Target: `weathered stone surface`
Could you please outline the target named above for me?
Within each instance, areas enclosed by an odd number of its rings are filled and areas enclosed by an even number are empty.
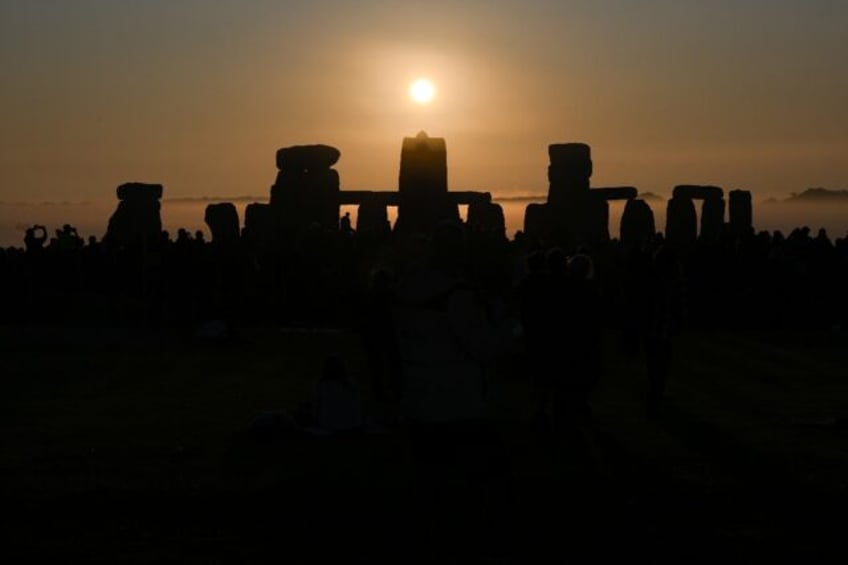
[[[688,245],[695,241],[697,237],[697,213],[693,202],[691,199],[683,197],[673,197],[668,201],[667,206],[666,228],[665,232],[667,240],[671,243],[677,245]]]
[[[673,197],[677,197],[693,199],[699,199],[704,200],[714,198],[721,199],[724,195],[723,190],[719,187],[715,186],[685,185],[677,185],[673,191]]]
[[[592,161],[583,161],[562,165],[549,165],[548,170],[548,180],[551,185],[570,184],[577,182],[581,185],[589,186],[589,179],[592,174]]]
[[[160,184],[153,184],[134,182],[123,184],[117,187],[116,193],[119,200],[150,199],[157,200],[161,199],[163,192],[163,186]]]
[[[636,198],[638,195],[638,190],[634,187],[621,186],[623,187],[612,187],[594,188],[590,191],[592,195],[599,197],[607,201],[616,200],[630,200]]]
[[[242,234],[245,239],[256,245],[259,245],[270,242],[275,238],[277,231],[277,216],[273,207],[269,204],[257,203],[251,203],[245,209],[245,226]]]
[[[330,168],[337,163],[340,157],[340,151],[334,147],[321,144],[305,145],[293,146],[279,149],[276,154],[276,165],[279,170],[288,170],[293,172],[302,171],[312,171],[325,170]]]
[[[724,230],[725,202],[723,198],[708,198],[703,201],[701,212],[701,221],[700,238],[707,240],[716,240],[720,238]]]
[[[557,217],[567,218],[571,216],[575,208],[581,206],[588,201],[585,196],[589,191],[592,170],[591,151],[588,145],[581,143],[550,144],[548,150],[550,161],[548,172],[549,183],[548,203],[556,212]],[[566,231],[573,232],[577,228],[573,225],[551,226],[553,231]]]
[[[104,240],[110,245],[119,247],[135,245],[156,240],[160,236],[162,229],[160,210],[161,206],[160,201],[163,191],[162,185],[133,182],[120,185],[116,191],[119,200],[118,207],[110,218]]]
[[[550,144],[548,148],[549,158],[551,165],[562,165],[569,166],[576,162],[591,161],[591,150],[589,145],[584,143],[560,143],[556,144]]]
[[[499,204],[483,201],[469,203],[467,217],[467,223],[474,230],[504,236],[506,228],[505,223],[505,219],[502,207]]]
[[[289,172],[291,171],[280,171],[277,175],[274,186],[285,189],[322,190],[338,191],[340,187],[340,179],[338,171],[334,169],[326,169],[324,170]]]
[[[620,232],[620,240],[624,246],[641,247],[650,241],[654,236],[656,231],[654,214],[651,208],[645,201],[638,199],[632,199],[627,202],[621,219]]]
[[[356,231],[361,235],[371,234],[369,235],[383,236],[388,235],[391,231],[391,227],[386,206],[378,196],[374,198],[364,198],[358,208],[356,227]]]
[[[734,190],[729,192],[729,215],[731,231],[736,235],[745,235],[753,232],[753,223],[752,196],[750,191],[740,190]]]
[[[458,206],[448,197],[446,147],[444,138],[429,138],[425,132],[420,132],[415,138],[404,138],[402,147],[399,178],[399,198],[398,221],[396,228],[405,233],[418,233],[429,234],[442,221],[459,221]]]
[[[117,208],[109,220],[105,240],[109,245],[125,246],[138,244],[158,238],[162,230],[160,211],[161,205],[158,199],[130,199],[120,201]]]
[[[525,207],[524,226],[524,233],[530,237],[538,240],[542,240],[546,239],[551,228],[552,220],[552,216],[547,204],[535,203],[530,203]]]
[[[584,208],[585,213],[577,222],[577,229],[574,243],[578,246],[585,245],[590,245],[609,239],[609,205],[606,199],[594,191],[590,191]]]
[[[206,207],[204,219],[212,234],[212,243],[231,243],[237,241],[240,235],[240,230],[238,213],[234,204],[228,202],[211,204]]]
[[[444,138],[431,138],[423,131],[413,138],[404,138],[402,146],[399,177],[399,190],[402,196],[406,193],[422,194],[437,194],[447,192],[447,168],[446,145]]]

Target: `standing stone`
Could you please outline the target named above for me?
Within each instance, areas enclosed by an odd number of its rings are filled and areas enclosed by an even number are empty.
[[[683,197],[672,197],[667,204],[666,231],[665,229],[666,238],[671,244],[684,246],[689,245],[695,241],[697,237],[697,216],[694,204],[691,199]]]
[[[593,170],[590,147],[583,143],[550,144],[548,150],[550,161],[548,172],[549,184],[548,203],[558,209],[562,209],[572,204],[585,193],[589,191],[590,180]]]
[[[277,218],[271,205],[259,203],[252,203],[247,206],[245,210],[245,225],[242,235],[245,240],[256,246],[268,245],[276,239],[277,223]]]
[[[405,233],[416,233],[430,234],[437,224],[444,220],[459,222],[459,213],[457,205],[450,201],[448,194],[446,145],[444,138],[431,138],[423,131],[413,138],[404,138],[400,160],[398,226]]]
[[[385,236],[391,233],[391,226],[388,217],[388,212],[385,203],[376,197],[367,197],[363,199],[358,208],[356,226],[357,233],[361,236],[366,234],[370,234],[380,236]]]
[[[283,148],[277,151],[276,161],[280,171],[277,176],[275,184],[271,187],[271,205],[275,211],[281,231],[290,235],[298,233],[316,225],[325,229],[337,229],[338,224],[340,183],[338,172],[330,168],[338,161],[340,154],[336,148],[324,145],[306,145]]]
[[[525,235],[538,241],[546,241],[550,236],[550,232],[552,223],[551,213],[548,204],[538,203],[531,203],[526,206],[523,226]]]
[[[753,232],[752,203],[752,197],[750,191],[740,190],[734,190],[729,193],[729,206],[730,228],[732,233],[736,236],[740,236],[747,235]]]
[[[724,227],[725,202],[723,198],[710,197],[703,200],[701,212],[701,222],[700,237],[704,240],[711,241],[715,241],[719,239],[723,233]]]
[[[498,204],[483,200],[471,202],[468,207],[467,224],[476,232],[481,232],[501,237],[506,237],[505,219],[502,207]]]
[[[119,202],[117,209],[110,218],[104,240],[110,245],[120,247],[144,243],[159,238],[162,228],[160,212],[161,208],[160,199],[163,193],[162,184],[127,183],[118,187],[116,192]]]
[[[603,195],[590,191],[586,200],[585,212],[578,220],[578,226],[577,235],[575,243],[579,246],[586,245],[590,245],[599,242],[609,240],[609,204]]]
[[[212,234],[212,242],[216,244],[231,244],[238,241],[240,233],[238,213],[234,204],[227,202],[221,203],[209,204],[206,209],[204,219]]]
[[[628,200],[622,215],[620,230],[620,238],[623,245],[630,247],[642,247],[648,243],[654,236],[656,232],[654,214],[647,202],[639,199]]]

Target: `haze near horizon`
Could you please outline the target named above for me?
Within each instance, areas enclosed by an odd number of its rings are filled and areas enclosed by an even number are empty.
[[[274,177],[273,151],[288,144],[327,143],[342,150],[339,169],[343,189],[396,189],[401,138],[422,130],[447,139],[450,188],[488,190],[501,194],[545,193],[548,143],[581,140],[593,147],[594,186],[630,184],[645,192],[668,193],[674,184],[695,183],[753,190],[757,201],[814,186],[844,188],[848,183],[848,76],[842,70],[848,51],[844,36],[848,5],[830,0],[713,2],[651,0],[637,4],[622,1],[450,2],[310,2],[160,1],[131,4],[94,0],[34,2],[11,0],[0,5],[0,59],[6,72],[0,99],[0,202],[113,200],[116,185],[132,180],[164,183],[167,197],[265,194]],[[412,82],[421,76],[432,80],[439,93],[431,104],[417,104],[407,95]]]

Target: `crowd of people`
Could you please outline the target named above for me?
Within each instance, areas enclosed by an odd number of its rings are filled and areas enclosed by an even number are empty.
[[[118,248],[91,237],[85,240],[66,224],[50,240],[44,225],[27,229],[23,248],[0,249],[0,320],[5,325],[138,326],[192,330],[213,320],[230,329],[254,325],[276,325],[355,328],[360,332],[372,376],[372,388],[380,406],[416,419],[470,419],[481,414],[487,367],[497,354],[519,342],[536,390],[536,412],[586,418],[588,395],[601,372],[601,334],[615,331],[622,351],[644,356],[650,378],[649,408],[659,402],[667,378],[673,337],[682,327],[838,330],[845,324],[848,274],[848,239],[831,240],[823,230],[813,237],[809,229],[726,237],[677,247],[659,235],[641,246],[626,247],[614,239],[577,249],[532,240],[519,232],[512,240],[461,224],[443,223],[430,235],[358,234],[344,218],[337,231],[314,229],[286,242],[257,242],[246,238],[223,244],[180,228],[175,238],[163,231],[158,239]],[[560,378],[549,369],[563,365],[567,359],[569,378]],[[403,374],[403,395],[396,381]]]

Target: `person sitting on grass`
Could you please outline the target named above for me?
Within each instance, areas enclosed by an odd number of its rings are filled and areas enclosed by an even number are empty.
[[[315,389],[314,404],[314,423],[319,430],[334,433],[359,431],[363,426],[363,417],[361,399],[358,387],[350,380],[341,357],[335,356],[329,356],[324,362],[321,378]]]

